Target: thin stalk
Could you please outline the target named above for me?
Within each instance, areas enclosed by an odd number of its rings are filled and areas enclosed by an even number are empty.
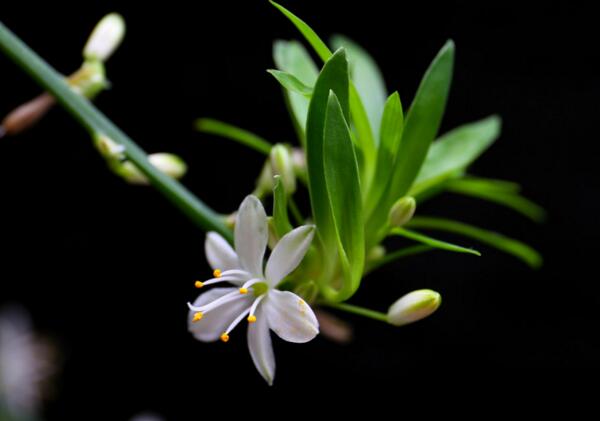
[[[429,251],[434,250],[434,248],[428,245],[422,244],[406,247],[387,254],[382,258],[373,262],[368,268],[365,272],[363,276],[365,276],[375,270],[381,267],[398,259],[419,254]]]
[[[63,108],[68,112],[91,134],[100,133],[105,135],[125,148],[124,154],[150,181],[152,185],[203,230],[215,230],[231,241],[232,234],[220,216],[175,180],[156,169],[148,160],[145,152],[114,124],[89,101],[72,90],[65,81],[63,77],[0,22],[0,49],[21,68],[27,72],[42,88],[52,94]]]
[[[295,221],[298,225],[302,225],[306,222],[292,196],[289,196],[288,203],[289,208],[293,217]]]
[[[335,309],[362,316],[387,323],[389,324],[387,314],[373,310],[349,304],[345,303],[331,303],[327,302],[321,304]]]

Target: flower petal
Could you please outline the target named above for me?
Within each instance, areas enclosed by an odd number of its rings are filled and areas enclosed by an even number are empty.
[[[278,336],[287,341],[297,343],[304,343],[313,339],[319,332],[319,325],[316,317],[313,311],[307,303],[300,297],[288,291],[271,290],[261,306],[264,310],[267,316],[269,326]]]
[[[257,277],[263,277],[263,260],[268,240],[267,217],[263,205],[255,196],[249,195],[244,200],[240,206],[237,216],[234,235],[235,239],[235,246],[242,268],[248,271]]]
[[[255,313],[256,321],[248,326],[247,339],[250,353],[255,366],[259,372],[269,385],[272,385],[275,374],[275,359],[270,335],[269,326],[266,315],[260,305]]]
[[[266,270],[266,279],[270,286],[274,287],[284,278],[297,267],[304,257],[313,239],[315,227],[311,225],[304,225],[293,230],[282,237],[275,247],[267,263]]]
[[[196,322],[192,322],[195,312],[191,310],[188,317],[188,328],[195,338],[201,341],[206,342],[216,341],[226,329],[233,321],[238,316],[250,306],[254,297],[243,296],[231,302],[226,303],[219,307],[210,311],[203,315],[202,319]],[[239,288],[214,288],[200,295],[193,304],[196,306],[203,306],[233,291],[237,291]]]
[[[206,257],[212,269],[219,269],[223,271],[234,269],[238,269],[240,265],[238,257],[236,253],[226,240],[219,234],[215,232],[209,232],[206,237],[205,244],[205,251]]]

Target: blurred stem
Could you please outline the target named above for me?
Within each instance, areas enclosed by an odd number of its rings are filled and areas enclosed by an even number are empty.
[[[228,239],[232,240],[232,234],[221,217],[175,180],[156,169],[148,160],[145,152],[135,144],[132,140],[86,99],[72,90],[65,81],[63,77],[25,44],[0,22],[0,49],[20,67],[25,71],[45,90],[52,94],[63,108],[68,112],[91,134],[101,133],[125,148],[124,154],[150,181],[152,185],[195,223],[205,230],[213,230],[218,232]]]
[[[373,310],[345,303],[322,303],[322,305],[339,310],[362,316],[387,323],[388,323],[388,319],[387,314]]]
[[[305,221],[299,209],[292,196],[289,196],[288,203],[291,212],[293,217],[298,225],[302,225],[306,222]]]

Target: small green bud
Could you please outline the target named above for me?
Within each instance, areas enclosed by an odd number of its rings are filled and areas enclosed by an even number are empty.
[[[280,175],[286,194],[293,194],[296,189],[296,180],[293,161],[289,150],[285,145],[277,144],[271,149],[270,156],[271,167],[273,176]]]
[[[124,159],[124,154],[125,148],[124,146],[113,141],[113,140],[102,134],[96,134],[94,137],[94,142],[96,147],[103,157],[107,159],[120,160]]]
[[[388,322],[393,325],[400,326],[414,322],[424,318],[430,315],[437,310],[441,303],[441,295],[433,290],[425,289],[414,291],[405,295],[396,301],[388,310]]]
[[[412,218],[415,212],[416,208],[416,200],[412,197],[407,196],[399,199],[392,207],[389,214],[389,222],[390,226],[395,227],[400,227],[404,225],[409,222]]]
[[[256,196],[261,199],[266,195],[271,193],[273,188],[273,178],[270,160],[267,160],[264,165],[258,178],[256,182],[256,187],[252,194]]]
[[[104,66],[101,61],[88,61],[83,63],[82,67],[70,76],[68,77],[67,81],[72,88],[78,93],[90,99],[94,98],[101,91],[106,88],[107,84]]]
[[[102,18],[95,27],[90,36],[83,50],[83,55],[86,61],[97,61],[105,62],[113,53],[123,40],[125,33],[126,26],[123,17],[116,13],[111,13]]]
[[[148,159],[152,165],[162,172],[171,177],[177,179],[181,178],[187,171],[187,166],[181,158],[173,154],[165,153],[156,153],[148,156]],[[113,164],[113,170],[128,182],[132,184],[143,185],[148,185],[149,181],[145,175],[130,161],[126,161],[118,164]]]

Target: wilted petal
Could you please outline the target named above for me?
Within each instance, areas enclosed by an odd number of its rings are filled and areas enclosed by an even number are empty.
[[[248,326],[247,338],[250,353],[256,368],[269,385],[272,385],[275,373],[275,361],[267,318],[261,306],[259,306],[255,314],[256,321]]]
[[[238,257],[236,253],[226,240],[219,234],[215,232],[209,232],[206,237],[205,244],[205,251],[206,257],[210,265],[214,269],[219,269],[223,271],[234,269],[238,269],[240,266]]]
[[[314,234],[314,226],[310,225],[304,225],[293,230],[282,237],[275,247],[268,261],[266,268],[266,279],[270,286],[274,287],[284,278],[297,267],[304,257],[312,241]]]
[[[288,291],[271,290],[261,306],[266,313],[269,326],[278,336],[287,341],[297,343],[304,343],[313,339],[319,332],[319,325],[316,317],[313,311],[307,303],[300,297]]]
[[[196,339],[206,342],[216,341],[231,323],[244,311],[251,305],[253,297],[249,297],[240,295],[240,298],[222,305],[204,314],[201,320],[193,322],[195,312],[191,310],[188,316],[188,325],[189,331],[193,334]],[[215,288],[200,295],[193,304],[198,307],[203,306],[233,291],[237,291],[239,288]]]
[[[240,206],[237,216],[234,235],[235,237],[235,246],[242,268],[253,274],[257,277],[263,277],[262,265],[268,239],[267,217],[261,202],[255,196],[249,195],[244,200]]]

